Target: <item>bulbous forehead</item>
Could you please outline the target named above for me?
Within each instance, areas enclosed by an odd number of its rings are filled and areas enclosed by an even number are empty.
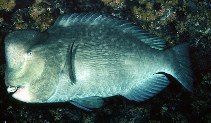
[[[24,45],[16,44],[12,44],[8,45],[5,49],[6,59],[7,61],[7,65],[14,68],[15,66],[15,68],[20,65],[20,64],[24,59],[24,58],[27,54],[26,49],[22,46]]]
[[[30,48],[34,46],[34,45],[39,43],[40,41],[46,39],[43,37],[47,37],[46,34],[38,32],[39,31],[31,30],[16,30],[18,31],[14,31],[8,34],[5,39],[5,49],[6,59],[8,64],[15,64],[22,61],[27,54],[29,52]]]
[[[11,32],[6,36],[5,40],[5,44],[6,46],[14,43],[17,44],[29,44],[33,42],[35,40],[33,40],[39,33],[39,32],[32,30],[18,30],[16,31]]]

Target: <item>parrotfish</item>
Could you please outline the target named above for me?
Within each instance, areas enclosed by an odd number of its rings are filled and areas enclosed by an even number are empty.
[[[106,15],[95,13],[74,13],[60,16],[52,26],[47,31],[43,32],[32,30],[20,30],[14,31],[8,34],[5,39],[6,68],[5,81],[7,87],[7,91],[16,99],[28,103],[44,103],[69,102],[83,109],[88,110],[99,108],[104,105],[104,98],[118,95],[134,101],[144,101],[152,97],[160,92],[170,84],[169,76],[174,78],[187,90],[192,91],[193,76],[191,68],[189,53],[189,47],[188,43],[181,44],[169,49],[166,48],[166,43],[163,39],[151,34],[129,22]]]

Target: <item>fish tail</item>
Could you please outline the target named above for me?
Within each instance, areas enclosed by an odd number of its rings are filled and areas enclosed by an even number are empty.
[[[192,92],[193,84],[193,73],[192,73],[190,60],[189,53],[189,43],[185,43],[180,45],[179,45],[172,48],[171,50],[173,50],[175,57],[177,61],[177,64],[175,65],[173,77],[174,77],[188,90]]]

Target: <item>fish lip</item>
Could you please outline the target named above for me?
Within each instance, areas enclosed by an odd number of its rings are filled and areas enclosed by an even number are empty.
[[[7,92],[10,93],[14,93],[19,89],[24,87],[21,86],[15,86],[9,85],[7,88]]]
[[[20,101],[30,103],[30,102],[34,102],[36,101],[32,100],[33,98],[29,92],[29,86],[27,84],[23,86],[12,86],[8,88],[10,88],[12,89],[8,91],[11,91],[12,94],[11,94],[13,98],[14,98]]]

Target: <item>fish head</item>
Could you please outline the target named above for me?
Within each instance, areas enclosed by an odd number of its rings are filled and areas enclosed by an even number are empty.
[[[54,89],[53,88],[55,84],[51,83],[46,83],[50,81],[52,79],[50,77],[46,77],[45,75],[46,60],[44,56],[44,51],[45,51],[40,43],[40,42],[45,36],[39,32],[30,30],[18,30],[20,31],[16,31],[9,33],[5,39],[5,48],[6,60],[5,83],[8,88],[7,89],[8,93],[12,93],[12,96],[16,99],[25,102],[43,102],[43,101],[48,99],[52,94]]]

